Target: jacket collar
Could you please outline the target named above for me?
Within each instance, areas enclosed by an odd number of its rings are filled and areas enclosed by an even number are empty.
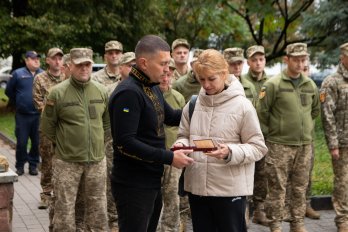
[[[83,82],[76,80],[72,75],[69,79],[71,84],[75,87],[78,88],[84,88],[89,85],[89,84],[91,80],[91,78],[88,78],[90,79],[86,82]]]
[[[130,73],[129,75],[133,77],[142,84],[147,87],[152,87],[154,86],[159,84],[157,83],[153,83],[151,82],[149,77],[143,72],[135,66],[134,65],[131,69]]]

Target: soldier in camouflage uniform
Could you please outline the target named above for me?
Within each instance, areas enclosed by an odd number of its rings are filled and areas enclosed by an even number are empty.
[[[96,81],[104,85],[110,93],[109,89],[114,89],[116,86],[120,78],[120,74],[119,65],[123,50],[123,46],[120,42],[116,41],[110,41],[105,44],[105,53],[104,57],[106,62],[106,66],[102,69],[92,74],[92,80]],[[108,184],[107,185],[107,205],[109,225],[112,231],[117,231],[118,226],[117,223],[117,215],[115,203],[114,199],[111,192],[110,182],[109,178],[112,170],[113,154],[112,146],[109,144],[112,140],[111,131],[109,130],[105,132],[105,142],[107,165]]]
[[[119,61],[122,55],[123,51],[123,46],[120,42],[116,41],[110,41],[105,44],[105,51],[104,58],[106,62],[106,66],[98,71],[93,73],[92,76],[92,80],[94,80],[106,86],[115,82],[119,79],[120,76],[119,71]]]
[[[191,98],[192,95],[197,95],[199,91],[201,88],[201,86],[196,77],[192,69],[190,69],[190,70],[187,74],[183,76],[178,80],[174,82],[172,86],[174,90],[178,91],[179,92],[184,96],[185,100],[185,102],[188,102]],[[201,49],[195,49],[192,60],[191,61],[191,67],[193,64],[197,59],[199,55],[200,54],[201,54],[203,50]]]
[[[317,88],[314,82],[309,78],[302,74],[303,67],[308,57],[307,48],[306,44],[300,43],[287,45],[284,61],[288,67],[280,74],[272,78],[265,82],[259,95],[260,102],[257,108],[262,131],[263,131],[269,151],[266,157],[265,168],[267,175],[268,184],[273,187],[268,189],[268,195],[266,201],[266,209],[267,217],[271,220],[269,225],[272,232],[281,232],[281,225],[285,200],[287,182],[291,185],[291,217],[290,232],[306,232],[304,225],[304,219],[306,207],[306,191],[308,183],[310,163],[312,153],[311,144],[313,139],[312,134],[314,125],[313,120],[318,116],[320,109],[319,97]]]
[[[169,165],[165,165],[164,170],[164,174],[162,178],[162,195],[163,199],[162,218],[157,231],[168,232],[176,232],[179,230],[180,222],[180,211],[179,213],[180,198],[178,194],[178,184],[181,170]],[[175,69],[175,64],[172,58],[169,64],[169,72],[167,73],[165,78],[161,79],[159,86],[163,94],[164,98],[170,106],[174,109],[182,109],[185,105],[185,100],[183,96],[177,91],[171,88],[170,85],[172,76]],[[174,126],[166,126],[166,124],[164,128],[165,132],[165,137],[166,149],[170,149],[177,138],[178,127]]]
[[[75,202],[78,196],[78,190],[82,189],[85,202],[85,223],[87,231],[103,232],[108,231],[107,220],[106,197],[106,164],[104,148],[104,131],[110,129],[110,123],[108,111],[108,96],[105,87],[98,83],[91,80],[93,50],[85,48],[76,48],[70,50],[71,62],[70,66],[71,76],[69,79],[51,88],[50,92],[47,98],[45,107],[42,113],[40,129],[55,145],[55,154],[53,157],[53,177],[52,181],[55,195],[55,209],[53,221],[53,231],[58,232],[76,232],[75,211]]]
[[[244,50],[240,48],[228,48],[223,51],[224,59],[228,62],[229,66],[229,73],[234,75],[241,83],[244,89],[245,95],[253,104],[255,108],[256,105],[257,98],[258,96],[254,86],[251,82],[244,78],[242,78],[241,73],[243,68],[244,62]]]
[[[50,88],[61,82],[61,81],[65,79],[65,75],[61,72],[63,64],[62,56],[64,55],[61,49],[57,48],[50,48],[47,54],[46,61],[48,66],[47,70],[39,74],[34,78],[33,87],[33,96],[34,104],[38,111],[42,112],[45,105],[47,96]],[[54,212],[54,208],[52,204],[51,205],[53,188],[52,185],[52,159],[54,152],[52,142],[39,130],[39,147],[41,159],[41,177],[40,184],[43,190],[40,194],[40,198],[41,200],[38,207],[40,209],[46,209],[50,206],[49,216],[50,226],[49,226],[52,231],[52,221]]]
[[[107,86],[107,88],[109,95],[110,96],[116,87],[119,83],[127,78],[131,69],[131,67],[135,65],[135,53],[133,52],[127,52],[123,54],[120,59],[119,66],[120,79],[118,81]]]
[[[172,84],[183,76],[188,74],[190,70],[188,63],[189,53],[190,49],[190,45],[186,39],[179,38],[179,39],[174,40],[172,44],[172,56],[175,62],[176,69],[174,72],[172,80]]]
[[[264,210],[265,199],[266,199],[268,188],[266,177],[265,168],[265,158],[267,155],[260,160],[255,163],[254,186],[254,195],[252,196],[253,208],[254,208],[253,215],[253,222],[261,225],[268,226],[269,221],[266,217]],[[266,61],[264,47],[256,45],[248,48],[246,52],[247,58],[247,62],[249,66],[249,70],[248,73],[242,76],[242,80],[247,80],[252,83],[257,94],[259,94],[262,86],[268,78],[264,71]]]
[[[65,77],[65,79],[68,79],[70,76],[71,75],[69,67],[70,61],[70,54],[65,54],[63,57],[63,65],[62,72],[64,73]]]
[[[330,75],[324,79],[320,92],[320,99],[322,107],[322,116],[323,126],[327,143],[332,159],[334,175],[333,205],[336,213],[335,222],[339,232],[348,232],[348,194],[348,129],[348,48],[348,42],[340,46],[340,62],[336,73]]]

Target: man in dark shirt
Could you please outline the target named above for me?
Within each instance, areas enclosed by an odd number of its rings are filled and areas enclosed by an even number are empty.
[[[179,125],[182,110],[174,110],[166,103],[160,90],[157,85],[169,70],[170,54],[170,46],[158,36],[147,35],[140,40],[135,48],[136,64],[131,70],[129,78],[121,82],[110,97],[109,108],[114,150],[114,166],[112,174],[112,189],[116,202],[117,211],[119,216],[119,226],[120,232],[127,231],[135,232],[156,231],[162,205],[161,186],[161,179],[163,172],[163,164],[171,165],[178,168],[182,168],[192,163],[192,159],[186,156],[193,150],[178,150],[174,152],[165,149],[164,124],[171,125]]]
[[[9,101],[15,104],[16,111],[15,118],[16,127],[15,128],[15,134],[17,139],[16,150],[16,173],[20,176],[24,174],[24,166],[27,161],[29,164],[29,175],[38,175],[37,166],[39,162],[39,124],[40,114],[34,106],[32,91],[34,77],[38,74],[43,71],[40,67],[40,55],[33,51],[28,51],[25,55],[25,62],[26,66],[15,70],[12,74],[12,77],[9,82],[5,91],[5,94],[9,97]],[[27,151],[28,139],[30,138],[31,142],[31,147],[29,153]]]

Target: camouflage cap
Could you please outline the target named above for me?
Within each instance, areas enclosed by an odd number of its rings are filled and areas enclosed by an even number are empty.
[[[175,62],[173,58],[171,58],[169,64],[169,68],[176,69]]]
[[[126,64],[132,61],[135,61],[136,57],[135,59],[135,53],[133,52],[126,52],[128,53],[124,53],[121,57],[119,63],[121,65]]]
[[[348,56],[348,42],[346,43],[345,43],[340,46],[340,50],[341,54],[346,55],[344,56]]]
[[[254,46],[249,47],[246,52],[247,58],[249,58],[253,56],[254,54],[259,53],[265,54],[265,51],[263,46],[258,45],[254,45]]]
[[[228,48],[223,51],[223,53],[224,57],[227,62],[232,63],[238,61],[244,61],[244,50],[240,48],[235,47],[233,48]]]
[[[69,52],[67,55],[66,53],[63,57],[63,65],[67,65],[67,64],[71,63],[71,58]]]
[[[195,49],[193,55],[193,59],[192,57],[191,63],[195,62],[198,58],[198,56],[205,50],[201,49]]]
[[[295,43],[287,45],[286,50],[286,55],[291,56],[305,56],[309,55],[307,51],[307,44],[303,43]]]
[[[186,39],[180,38],[175,40],[174,40],[172,44],[172,49],[173,51],[176,47],[181,46],[188,47],[186,48],[190,49],[190,45]]]
[[[52,48],[50,49],[49,49],[47,53],[47,57],[52,57],[58,54],[62,55],[63,56],[64,54],[62,50],[58,48]]]
[[[94,63],[93,60],[93,52],[91,49],[87,48],[74,48],[70,50],[70,54],[71,62],[75,64],[79,64],[85,62],[89,62]]]
[[[105,52],[108,51],[112,50],[116,50],[123,51],[123,47],[122,43],[118,42],[120,41],[113,40],[108,42],[105,45]]]

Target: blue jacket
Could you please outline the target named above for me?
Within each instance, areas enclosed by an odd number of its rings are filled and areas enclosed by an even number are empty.
[[[40,68],[36,71],[34,76],[32,74],[27,67],[23,67],[15,70],[12,74],[12,79],[11,77],[9,81],[6,88],[5,93],[9,98],[10,102],[14,103],[16,108],[16,112],[24,114],[39,114],[39,113],[34,106],[32,91],[33,87],[33,82],[34,78],[37,74],[42,72],[43,70]]]

